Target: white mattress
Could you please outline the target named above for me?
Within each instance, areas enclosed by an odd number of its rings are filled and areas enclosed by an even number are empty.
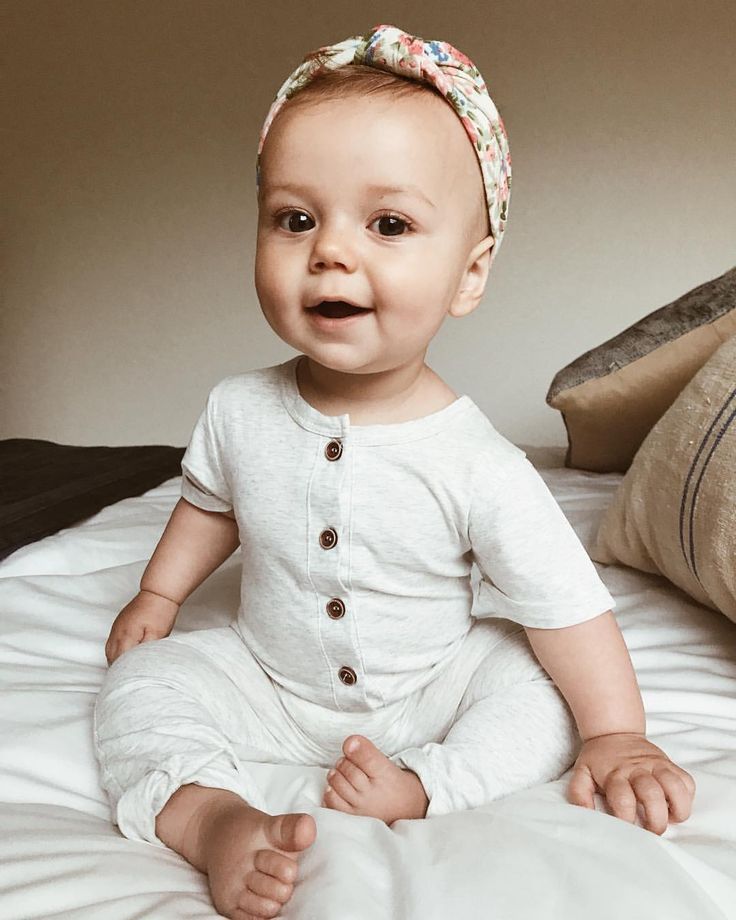
[[[696,778],[697,790],[692,818],[659,836],[608,815],[599,796],[595,812],[565,803],[566,777],[513,795],[480,809],[387,827],[376,819],[351,816],[319,807],[326,769],[252,763],[272,812],[305,811],[316,816],[318,840],[300,859],[300,881],[282,916],[288,920],[412,920],[561,918],[703,920],[736,918],[736,625],[695,603],[664,580],[620,567],[598,567],[617,604],[616,612],[639,676],[651,739]],[[123,838],[110,823],[107,801],[99,785],[91,737],[91,712],[106,666],[102,648],[113,618],[132,595],[180,492],[177,477],[142,496],[117,503],[79,525],[16,552],[0,568],[0,919],[67,918],[178,920],[215,917],[204,877],[173,852]],[[586,546],[620,478],[544,466],[540,471]],[[224,624],[238,606],[238,553],[200,587],[183,607],[178,628],[186,630]],[[537,466],[560,460],[556,453],[528,450]]]

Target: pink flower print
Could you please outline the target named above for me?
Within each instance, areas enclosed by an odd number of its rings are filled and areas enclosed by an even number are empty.
[[[453,87],[453,83],[439,68],[435,76],[434,82],[436,87],[446,96]]]
[[[469,58],[457,49],[446,43],[447,51],[458,61],[475,70],[475,66]]]
[[[465,128],[468,133],[474,144],[476,144],[479,136],[477,129],[477,127],[473,121],[466,116],[462,116],[461,120]]]

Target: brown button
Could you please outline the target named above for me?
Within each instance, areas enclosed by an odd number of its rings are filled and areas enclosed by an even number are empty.
[[[321,532],[319,538],[319,542],[323,549],[331,549],[337,544],[338,538],[336,531],[332,528],[328,528]]]
[[[329,617],[333,619],[338,619],[344,616],[346,608],[344,602],[338,598],[333,598],[326,604],[326,609]]]
[[[339,679],[346,685],[354,685],[357,681],[357,676],[354,670],[350,667],[344,666],[339,671]]]
[[[326,445],[324,453],[327,459],[331,461],[338,460],[342,454],[343,450],[342,443],[338,440],[332,440]]]

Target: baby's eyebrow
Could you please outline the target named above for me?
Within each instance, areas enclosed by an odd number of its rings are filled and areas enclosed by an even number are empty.
[[[373,183],[366,186],[366,190],[371,193],[390,194],[404,194],[420,198],[432,208],[435,209],[436,205],[430,200],[418,186],[414,184],[392,185]],[[279,191],[284,191],[298,194],[305,191],[309,191],[307,187],[303,187],[295,183],[284,182],[273,184],[268,186],[264,193],[264,197]]]
[[[387,194],[406,194],[418,197],[425,201],[430,207],[435,208],[435,204],[430,200],[418,186],[413,184],[395,185],[372,184],[367,187],[369,191]]]

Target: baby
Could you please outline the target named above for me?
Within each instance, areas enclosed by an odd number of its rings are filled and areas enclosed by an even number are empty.
[[[525,455],[501,436],[468,396],[458,396],[425,362],[427,348],[447,316],[462,318],[478,307],[505,229],[511,166],[504,127],[477,68],[451,45],[408,35],[392,25],[381,26],[309,55],[282,86],[262,129],[257,173],[259,213],[255,281],[261,308],[274,333],[300,353],[283,364],[227,377],[213,388],[182,460],[182,494],[140,582],[140,593],[116,616],[105,651],[111,664],[95,710],[95,737],[102,778],[122,834],[172,848],[207,875],[214,904],[227,918],[276,917],[295,889],[299,855],[317,839],[314,816],[304,813],[270,815],[247,761],[329,766],[322,806],[391,823],[477,807],[516,790],[557,778],[574,763],[568,801],[593,809],[595,791],[603,792],[614,815],[632,823],[641,807],[644,826],[658,834],[689,815],[695,787],[692,778],[646,739],[643,706],[628,652],[611,610],[614,602],[563,514]],[[232,626],[169,635],[182,602],[241,545],[241,605]],[[477,563],[491,609],[473,614],[472,563]]]

